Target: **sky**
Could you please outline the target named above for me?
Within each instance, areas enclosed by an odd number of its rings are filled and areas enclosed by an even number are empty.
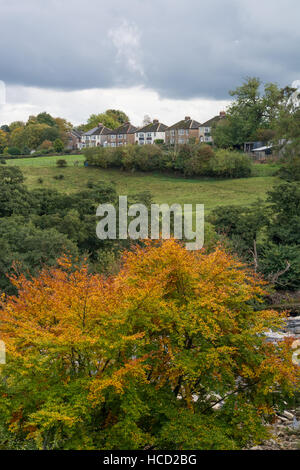
[[[0,125],[16,120],[26,120],[30,115],[45,111],[55,116],[65,117],[75,125],[85,122],[90,114],[102,112],[109,108],[123,109],[135,125],[140,125],[145,114],[169,125],[188,115],[202,123],[228,107],[230,97],[227,92],[237,86],[248,76],[260,77],[265,82],[272,81],[284,86],[300,78],[299,29],[300,0],[181,0],[80,0],[0,0]]]

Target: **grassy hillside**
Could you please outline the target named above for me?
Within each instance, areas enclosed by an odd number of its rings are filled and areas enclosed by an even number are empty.
[[[250,204],[258,198],[265,199],[266,193],[276,181],[275,172],[278,166],[270,165],[254,165],[254,176],[250,178],[223,180],[207,178],[195,179],[189,179],[159,174],[153,174],[124,172],[117,170],[106,170],[94,168],[87,168],[83,167],[84,156],[71,156],[59,157],[55,156],[12,160],[8,160],[6,164],[19,166],[25,174],[27,187],[34,188],[40,187],[53,188],[63,192],[70,193],[86,187],[88,181],[96,182],[103,181],[114,183],[119,194],[128,195],[144,191],[150,191],[156,203],[204,203],[207,212],[218,205],[237,204]],[[60,158],[65,158],[68,162],[68,168],[56,168],[56,161]],[[60,180],[53,179],[57,175],[64,175],[64,179]],[[44,183],[38,182],[41,177]]]

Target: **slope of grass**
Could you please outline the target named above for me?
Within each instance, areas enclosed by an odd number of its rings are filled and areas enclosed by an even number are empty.
[[[63,156],[46,156],[30,158],[7,159],[7,165],[10,165],[22,167],[55,167],[57,161],[61,159],[65,159],[68,163],[68,165],[74,165],[75,162],[79,162],[79,165],[83,166],[83,163],[85,159],[83,155],[65,155]]]
[[[257,165],[257,172],[265,175],[248,178],[223,180],[210,178],[189,179],[161,174],[151,174],[136,172],[127,172],[109,169],[87,168],[83,166],[84,156],[67,156],[63,157],[42,157],[30,159],[9,160],[7,164],[20,166],[25,176],[28,187],[33,188],[41,187],[48,188],[54,188],[62,192],[69,193],[86,188],[88,181],[94,182],[101,181],[115,184],[117,192],[121,195],[130,195],[145,191],[149,191],[152,195],[154,202],[171,204],[175,203],[186,204],[204,204],[207,213],[216,206],[231,204],[247,205],[257,200],[257,198],[265,199],[268,191],[277,179],[272,174],[277,170],[277,166]],[[56,161],[60,158],[68,160],[68,168],[56,168]],[[64,175],[64,179],[60,180],[53,179],[57,175]],[[78,166],[74,166],[74,162],[79,162]],[[38,182],[41,177],[43,183]]]

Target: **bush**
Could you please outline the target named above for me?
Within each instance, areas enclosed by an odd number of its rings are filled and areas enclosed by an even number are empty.
[[[94,147],[85,149],[84,154],[88,165],[103,168],[108,168],[113,167],[127,170],[150,171],[176,170],[188,176],[206,176],[229,177],[233,178],[250,176],[251,172],[251,161],[248,156],[237,152],[219,151],[216,156],[211,146],[204,144],[186,144],[179,146],[179,151],[176,153],[167,148],[163,148],[155,144],[141,146],[135,145],[131,145],[113,148]]]
[[[24,176],[20,168],[16,166],[12,166],[11,168],[10,166],[5,168],[3,167],[0,168],[0,186],[3,186],[4,184],[8,184],[13,186],[18,185],[24,183]]]
[[[276,273],[283,272],[276,280],[276,289],[283,289],[296,290],[300,288],[300,245],[277,245],[270,243],[262,248],[262,255],[259,259],[259,270],[271,281]],[[291,266],[284,272],[287,267],[287,262]]]
[[[52,144],[52,142],[48,140],[44,140],[40,146],[39,147],[40,150],[46,150],[53,149]]]
[[[61,174],[57,175],[56,174],[53,178],[57,180],[61,180],[65,178],[65,176]]]
[[[210,172],[210,162],[215,156],[214,152],[211,147],[205,144],[201,144],[200,146],[195,146],[191,147],[192,151],[191,155],[189,159],[183,161],[183,166],[185,175],[191,176],[195,175],[200,176],[209,176]]]
[[[137,170],[144,171],[152,171],[160,169],[160,162],[162,155],[162,150],[156,145],[145,145],[143,146],[135,146],[136,151],[135,152],[135,165],[134,165]]]
[[[245,154],[233,151],[225,150],[218,150],[213,158],[209,161],[209,171],[211,176],[222,177],[237,178],[248,177],[251,175],[252,167],[252,162],[250,158]]]
[[[283,164],[280,169],[278,173],[280,177],[281,178],[289,182],[298,181],[300,181],[300,156],[292,156],[285,162]]]
[[[22,150],[22,154],[25,155],[30,155],[31,151],[30,150],[26,145]]]
[[[57,167],[62,168],[67,167],[67,161],[64,159],[60,159],[56,161],[56,163]]]
[[[64,149],[64,144],[61,139],[60,140],[59,138],[55,140],[53,144],[54,150],[58,153],[62,152]]]
[[[0,164],[4,164],[3,165],[7,163],[4,157],[0,157]]]
[[[21,152],[19,148],[15,147],[10,147],[7,149],[7,153],[10,155],[21,155]]]

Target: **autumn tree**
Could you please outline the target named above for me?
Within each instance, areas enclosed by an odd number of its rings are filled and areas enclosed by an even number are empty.
[[[1,129],[0,130],[0,153],[3,153],[4,148],[7,146],[8,142],[8,133]]]
[[[107,279],[89,273],[87,265],[74,266],[64,257],[60,262],[60,268],[44,269],[38,277],[28,280],[22,275],[12,279],[19,293],[17,297],[2,298],[0,314],[0,335],[7,348],[7,364],[2,366],[0,414],[5,430],[1,441],[15,439],[15,447],[30,446],[45,449],[141,449],[150,447],[157,449],[236,449],[251,445],[268,435],[263,425],[280,405],[283,396],[292,395],[299,380],[299,369],[292,363],[289,343],[271,344],[266,341],[264,331],[280,327],[281,320],[275,312],[266,310],[256,311],[254,305],[260,302],[264,292],[263,283],[242,265],[219,248],[208,254],[204,252],[189,252],[175,240],[169,240],[136,248],[124,256],[123,266],[118,275]]]

